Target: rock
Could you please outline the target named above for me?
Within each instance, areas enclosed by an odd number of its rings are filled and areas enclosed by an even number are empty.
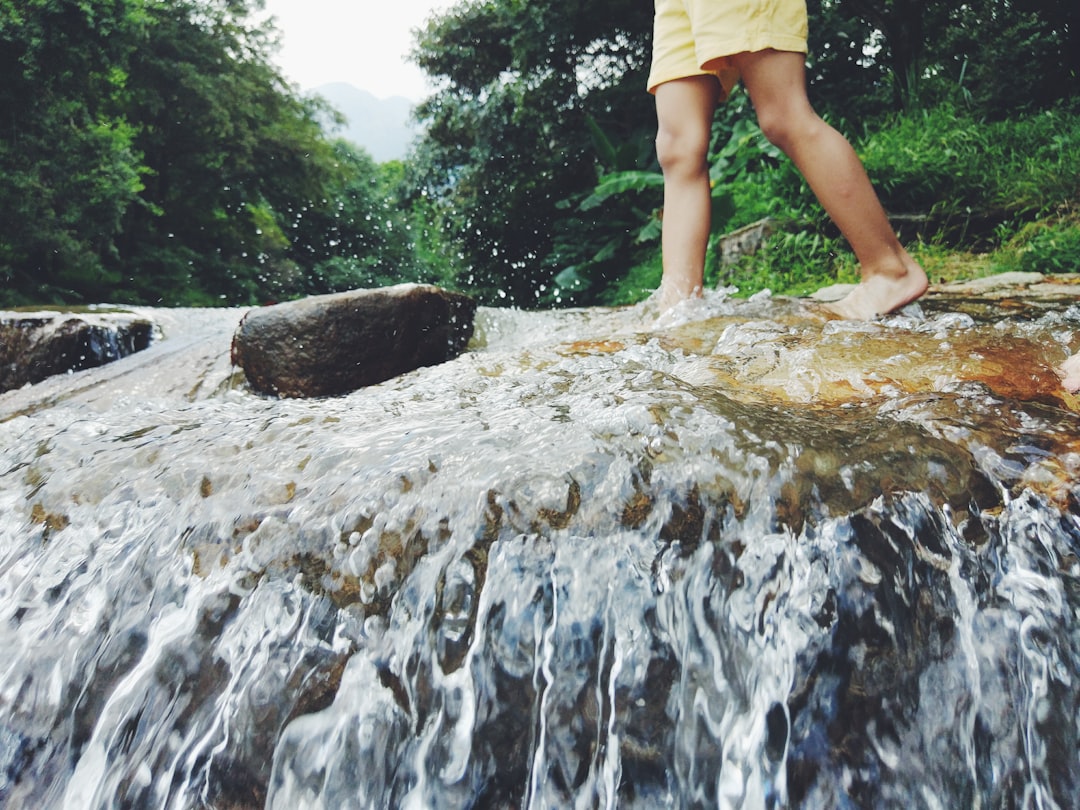
[[[780,223],[774,218],[768,217],[742,227],[721,237],[719,241],[719,250],[721,258],[721,266],[727,267],[736,263],[744,256],[753,255],[769,237],[779,229]]]
[[[1014,298],[1019,291],[1045,282],[1047,278],[1044,274],[1035,272],[1024,272],[1012,271],[949,284],[948,289],[952,294],[970,295],[1003,294]]]
[[[83,315],[44,311],[31,313],[10,312],[0,313],[0,392],[39,382],[52,375],[98,367],[149,347],[155,327],[148,319],[129,313],[89,314]]]
[[[470,297],[427,285],[405,284],[391,287],[318,296],[250,311],[242,320],[232,342],[232,358],[255,390],[284,397],[310,397],[339,395],[393,378],[408,371],[453,359],[465,349],[472,335],[476,304]]]

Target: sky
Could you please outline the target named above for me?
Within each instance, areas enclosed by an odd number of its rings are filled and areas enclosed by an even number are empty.
[[[306,91],[330,82],[347,82],[380,98],[400,96],[417,102],[429,92],[425,77],[418,67],[406,61],[406,55],[412,48],[412,29],[419,27],[432,12],[450,7],[457,0],[266,0],[266,12],[276,18],[278,31],[282,33],[282,48],[275,59],[286,78]]]

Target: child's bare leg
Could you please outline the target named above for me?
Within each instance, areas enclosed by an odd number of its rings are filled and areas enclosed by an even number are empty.
[[[662,243],[663,276],[660,291],[660,307],[665,310],[687,298],[700,296],[702,292],[704,264],[710,227],[711,203],[707,158],[712,119],[718,94],[718,84],[713,76],[695,76],[662,83],[655,90],[658,125],[656,144],[657,154],[664,176]]]
[[[898,309],[921,296],[928,286],[925,273],[900,244],[860,161],[846,138],[816,115],[806,96],[804,54],[771,50],[737,55],[734,59],[753,102],[763,133],[792,159],[823,206],[848,241],[860,263],[862,282],[845,298],[829,307],[846,318],[866,319]]]

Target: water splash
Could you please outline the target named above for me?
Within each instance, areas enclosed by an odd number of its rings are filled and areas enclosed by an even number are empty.
[[[1074,314],[1038,302],[998,309],[940,298],[874,325],[830,322],[806,303],[763,297],[745,303],[717,294],[651,328],[641,308],[540,313],[482,310],[474,349],[457,360],[334,400],[274,401],[247,393],[226,361],[237,312],[152,312],[168,339],[123,363],[0,396],[0,750],[0,800],[8,807],[492,807],[1069,806],[1077,793],[1080,555],[1078,417],[1052,375],[1077,327]]]

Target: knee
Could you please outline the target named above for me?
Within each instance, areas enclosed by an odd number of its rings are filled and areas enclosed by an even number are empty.
[[[791,146],[801,140],[806,140],[814,135],[818,124],[824,123],[812,111],[793,111],[781,109],[767,109],[758,111],[758,124],[768,141],[790,155]]]
[[[658,131],[656,139],[656,152],[659,164],[665,175],[694,173],[706,168],[709,134],[670,129],[661,127]]]
[[[776,111],[764,110],[758,112],[758,124],[764,135],[769,142],[786,152],[788,145],[795,139],[793,123],[789,117]]]

